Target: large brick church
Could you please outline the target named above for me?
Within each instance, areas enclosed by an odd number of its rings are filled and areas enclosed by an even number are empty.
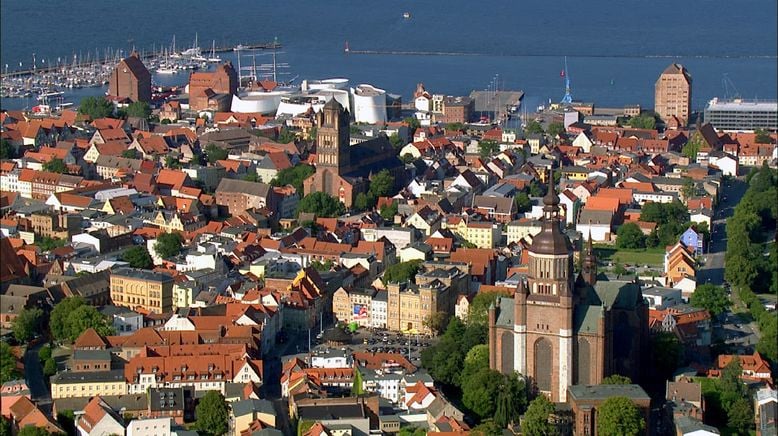
[[[396,151],[387,137],[383,135],[354,145],[350,145],[350,117],[348,111],[333,97],[324,106],[317,116],[317,135],[316,172],[304,181],[304,193],[324,192],[338,199],[347,207],[351,207],[357,194],[368,191],[370,176],[386,168],[394,176],[396,187],[404,183],[404,164],[398,159]]]
[[[542,230],[533,240],[529,250],[529,269],[513,298],[501,298],[489,310],[489,345],[490,367],[503,373],[518,372],[528,378],[533,386],[556,402],[566,402],[568,386],[599,384],[606,375],[622,374],[637,382],[641,374],[641,360],[646,357],[648,336],[647,307],[638,284],[633,281],[612,279],[597,273],[596,262],[589,237],[580,275],[576,277],[573,266],[573,250],[570,241],[561,229],[559,214],[559,198],[553,186],[549,185],[548,193],[544,198]]]

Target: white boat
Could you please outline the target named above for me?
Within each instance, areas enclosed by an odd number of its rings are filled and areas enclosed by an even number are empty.
[[[403,14],[403,18],[408,19],[412,18],[411,17],[411,14],[408,12],[404,12]]]
[[[237,46],[233,48],[233,51],[238,51],[246,49],[247,47],[241,44],[238,44]]]
[[[46,100],[51,98],[60,97],[64,95],[64,92],[60,91],[55,91],[51,92],[47,92],[40,94],[37,98],[38,101],[46,101]]]
[[[213,40],[212,45],[212,49],[210,57],[206,59],[208,63],[209,62],[216,63],[221,62],[221,58],[215,55],[215,40]]]
[[[177,70],[172,68],[166,67],[161,67],[156,70],[157,75],[158,74],[177,74],[178,72]]]

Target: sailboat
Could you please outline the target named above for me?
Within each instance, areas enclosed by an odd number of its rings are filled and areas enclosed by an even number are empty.
[[[156,69],[156,73],[161,74],[176,74],[177,70],[173,68],[172,67],[168,58],[168,51],[166,48],[164,52],[165,54],[165,59],[164,63],[160,64],[159,68]]]
[[[172,41],[172,45],[170,53],[170,57],[172,58],[176,58],[176,59],[181,57],[181,56],[176,50],[175,35],[174,33]]]
[[[215,46],[215,40],[213,40],[212,43],[212,49],[210,57],[206,60],[209,62],[216,63],[221,62],[221,58],[217,56],[216,57]]]
[[[196,32],[194,44],[191,48],[184,50],[181,54],[182,56],[189,57],[195,60],[201,60],[196,58],[202,58],[203,61],[205,59],[201,57],[201,50],[198,44],[198,36]]]

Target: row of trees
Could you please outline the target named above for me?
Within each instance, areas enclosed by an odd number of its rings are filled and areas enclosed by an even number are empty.
[[[748,308],[752,316],[758,323],[762,335],[756,349],[773,362],[778,361],[778,321],[774,315],[766,311],[756,293],[778,293],[778,245],[775,241],[776,225],[778,218],[778,172],[769,168],[766,163],[760,169],[752,172],[747,179],[749,186],[745,194],[736,207],[733,216],[727,221],[727,248],[725,260],[725,277],[732,284],[741,300]]]
[[[116,118],[124,118],[128,117],[148,119],[152,116],[152,111],[148,103],[144,102],[135,102],[131,103],[125,108],[115,111],[112,103],[103,97],[85,97],[80,103],[78,113],[89,116],[92,119],[111,117]]]

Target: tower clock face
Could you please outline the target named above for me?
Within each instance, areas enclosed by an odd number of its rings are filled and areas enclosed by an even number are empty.
[[[123,72],[126,73],[129,71],[125,68],[124,70],[123,68]]]

